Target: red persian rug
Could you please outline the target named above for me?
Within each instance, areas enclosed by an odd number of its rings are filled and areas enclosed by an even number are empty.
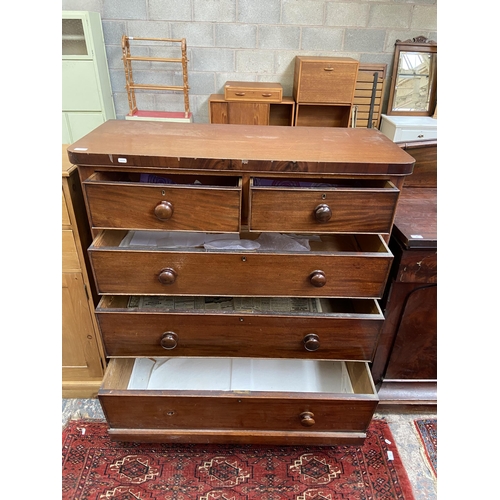
[[[435,479],[437,478],[437,419],[418,419],[413,421],[420,439],[424,457],[425,457],[432,474]]]
[[[364,446],[309,447],[305,446],[271,446],[183,444],[147,444],[114,442],[108,439],[106,422],[91,420],[73,420],[63,429],[62,500],[145,500],[154,499],[177,500],[241,500],[246,499],[273,500],[387,500],[391,499],[414,500],[410,483],[403,467],[387,423],[382,420],[372,421]]]

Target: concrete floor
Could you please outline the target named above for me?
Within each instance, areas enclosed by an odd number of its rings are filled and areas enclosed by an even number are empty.
[[[413,423],[413,419],[424,418],[436,418],[436,413],[434,409],[417,412],[413,410],[398,410],[396,414],[393,410],[381,410],[375,414],[374,418],[384,419],[388,422],[402,460],[412,485],[415,500],[437,500],[436,485],[422,455],[421,449]],[[90,418],[105,419],[98,400],[94,399],[62,399],[62,423],[63,427],[69,419]]]

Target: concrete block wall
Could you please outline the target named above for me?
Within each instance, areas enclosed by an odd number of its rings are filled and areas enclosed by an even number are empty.
[[[296,55],[314,55],[352,57],[364,63],[386,63],[390,77],[396,39],[404,40],[421,35],[437,41],[437,0],[62,0],[62,10],[98,11],[101,15],[117,118],[124,118],[129,111],[121,49],[121,35],[141,37],[186,38],[188,57],[188,75],[190,90],[190,108],[193,113],[193,121],[199,123],[208,122],[208,99],[210,94],[223,93],[223,85],[227,80],[280,82],[285,95],[292,96],[294,59]],[[152,63],[133,63],[135,83],[182,84],[182,68]],[[183,111],[183,95],[179,93],[136,91],[138,109]],[[132,53],[160,57],[168,52],[165,46],[141,44],[135,42]],[[387,84],[385,102],[388,94]]]

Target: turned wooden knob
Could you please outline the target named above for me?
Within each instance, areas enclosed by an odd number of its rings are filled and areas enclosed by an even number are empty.
[[[314,415],[312,412],[304,412],[300,414],[301,424],[302,425],[306,427],[310,427],[314,425],[315,424]]]
[[[160,342],[162,348],[169,350],[173,349],[178,346],[177,345],[178,341],[178,337],[176,333],[171,331],[170,331],[163,333]]]
[[[321,204],[316,207],[314,211],[315,213],[315,217],[317,221],[322,223],[327,222],[331,219],[332,213],[332,212],[330,208],[327,204]]]
[[[159,274],[158,279],[161,283],[167,285],[172,284],[176,281],[177,274],[173,269],[169,268],[165,268],[161,270]]]
[[[162,202],[158,203],[154,210],[154,213],[156,217],[160,220],[167,220],[171,218],[173,214],[173,207],[171,203],[167,201],[160,201]]]
[[[305,336],[303,340],[304,346],[307,351],[315,351],[319,349],[320,345],[319,339],[318,335],[314,334],[309,334]]]
[[[310,278],[310,282],[313,286],[318,287],[323,287],[326,283],[326,277],[324,272],[320,270],[316,270],[311,273]]]

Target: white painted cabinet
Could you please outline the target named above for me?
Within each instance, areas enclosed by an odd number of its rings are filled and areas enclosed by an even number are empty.
[[[100,14],[96,12],[76,11],[62,11],[62,143],[73,143],[107,120],[116,118],[109,73]]]
[[[380,127],[380,131],[394,142],[407,142],[416,141],[437,140],[437,119],[426,116],[389,116],[383,114]]]

